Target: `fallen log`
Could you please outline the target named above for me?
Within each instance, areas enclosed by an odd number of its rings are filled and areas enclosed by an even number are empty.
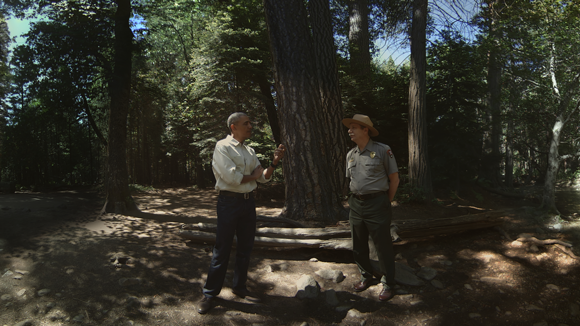
[[[349,238],[338,238],[325,240],[317,239],[294,239],[282,238],[260,237],[256,236],[254,242],[254,246],[263,247],[274,247],[297,248],[309,248],[332,249],[352,250],[351,239]],[[181,237],[197,243],[204,243],[211,244],[215,243],[215,233],[191,230],[182,230],[178,233]],[[234,241],[234,246],[236,242]]]
[[[423,220],[416,219],[410,220],[396,220],[392,223],[398,227],[398,234],[403,238],[411,238],[438,235],[449,234],[492,227],[501,225],[503,222],[502,218],[510,214],[510,211],[501,210],[499,211],[491,211],[483,213],[465,215],[454,217]]]
[[[350,237],[350,229],[342,227],[314,228],[282,228],[265,227],[256,229],[256,236],[279,238],[300,239],[319,239],[342,238],[346,238]],[[182,230],[195,230],[214,233],[217,231],[217,224],[199,223],[197,224],[183,225]]]
[[[256,232],[255,246],[302,248],[351,249],[350,229],[342,227],[330,227],[328,228],[258,228]],[[396,220],[391,230],[391,235],[396,238],[397,234],[404,238],[411,238],[456,233],[471,230],[497,226],[502,224],[502,217],[509,215],[509,211],[492,211],[484,213],[447,218],[423,220]],[[217,225],[201,223],[191,225],[183,225],[179,235],[184,238],[193,241],[214,244]]]

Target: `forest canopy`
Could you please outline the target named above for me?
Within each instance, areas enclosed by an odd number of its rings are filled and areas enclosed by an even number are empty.
[[[543,207],[554,211],[554,187],[557,180],[574,180],[579,171],[580,39],[580,3],[570,0],[465,0],[340,0],[299,2],[288,7],[262,0],[155,0],[115,1],[95,0],[42,1],[12,0],[0,3],[0,182],[15,182],[17,189],[38,189],[60,186],[96,186],[108,183],[115,165],[108,160],[121,150],[127,185],[212,187],[211,159],[215,143],[227,134],[226,118],[235,111],[248,112],[256,126],[250,143],[266,166],[277,144],[291,142],[292,133],[287,100],[305,104],[298,117],[320,126],[319,145],[294,150],[315,151],[322,147],[332,149],[314,160],[318,183],[328,183],[333,203],[344,192],[343,158],[351,144],[339,119],[361,113],[370,116],[380,133],[376,140],[389,145],[395,153],[403,183],[400,195],[408,198],[429,198],[430,188],[458,190],[466,181],[509,191],[521,184],[544,184]],[[6,19],[25,15],[44,18],[32,23],[24,44],[12,48]],[[380,44],[417,51],[401,62],[380,58]],[[297,156],[290,153],[275,177],[280,183],[298,171]],[[112,132],[112,120],[118,106],[126,110],[122,131],[126,139]],[[288,14],[296,11],[296,24],[274,25],[271,14]],[[288,84],[307,79],[316,90],[289,93]],[[418,164],[428,169],[429,187],[407,168]],[[413,156],[415,133],[421,134],[424,162]],[[130,33],[119,30],[121,8],[128,9]],[[287,75],[282,76],[281,60],[294,60]],[[417,24],[421,5],[427,8],[424,27]],[[122,62],[120,48],[130,56]],[[115,139],[126,146],[116,150]],[[414,47],[424,41],[424,50]]]

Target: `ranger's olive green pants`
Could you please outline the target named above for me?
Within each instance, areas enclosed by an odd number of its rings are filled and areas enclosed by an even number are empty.
[[[361,273],[361,281],[373,278],[373,269],[370,262],[368,240],[370,235],[376,248],[379,261],[379,265],[381,277],[381,283],[390,287],[395,286],[395,267],[393,247],[390,232],[390,228],[392,213],[391,204],[387,194],[386,194],[367,200],[359,200],[352,196],[348,200],[350,207],[349,219],[350,223],[352,238],[354,259]]]

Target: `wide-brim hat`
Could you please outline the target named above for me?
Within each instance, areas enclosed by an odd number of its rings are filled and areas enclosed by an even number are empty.
[[[360,125],[369,129],[369,135],[370,137],[374,137],[379,135],[379,133],[373,126],[373,124],[369,117],[365,115],[360,114],[356,114],[351,118],[346,118],[342,120],[342,123],[348,128],[350,128],[350,123],[355,123]]]

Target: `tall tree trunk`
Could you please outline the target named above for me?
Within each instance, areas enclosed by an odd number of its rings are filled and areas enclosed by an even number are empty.
[[[507,188],[513,188],[513,141],[513,118],[510,114],[507,127],[506,139],[507,143],[506,144],[506,157],[505,174],[505,178],[504,183]],[[514,110],[510,106],[510,112]]]
[[[428,145],[426,113],[426,33],[427,11],[428,0],[414,0],[413,5],[413,12],[411,42],[410,82],[409,91],[409,111],[408,134],[409,162],[408,170],[409,172],[409,179],[412,186],[420,189],[423,194],[430,199],[433,195],[432,185],[428,153]]]
[[[341,98],[337,63],[336,60],[336,48],[334,41],[332,23],[332,18],[328,0],[309,0],[309,6],[310,20],[314,44],[314,48],[317,70],[316,69],[322,106],[323,116],[326,120],[327,126],[341,126],[341,122],[344,116],[344,112]],[[346,131],[342,128],[330,128],[327,132],[327,136],[330,141],[327,146],[332,149],[329,154],[331,155],[330,162],[337,162],[332,165],[334,175],[339,177],[332,180],[337,183],[333,188],[342,189],[341,193],[346,194],[348,189],[348,179],[343,177],[346,173],[346,164],[338,164],[338,162],[345,162],[348,145],[347,144]]]
[[[496,48],[492,48],[489,53],[488,72],[487,78],[489,94],[489,109],[491,117],[491,132],[490,136],[491,140],[491,156],[486,170],[487,172],[487,177],[491,180],[494,187],[498,187],[500,184],[500,175],[501,155],[500,151],[501,127],[501,69]]]
[[[542,208],[552,213],[559,214],[555,204],[555,184],[557,179],[557,175],[560,162],[559,150],[558,149],[561,133],[565,123],[563,116],[560,113],[557,117],[552,129],[552,135],[549,148],[547,169],[544,184],[541,208]]]
[[[367,79],[371,72],[370,38],[369,33],[369,23],[368,19],[369,13],[369,0],[348,0],[349,16],[349,45],[350,63],[352,74]]]
[[[333,179],[346,177],[332,174],[334,164],[345,164],[345,162],[332,162],[332,151],[337,150],[329,145],[334,142],[329,136],[330,130],[340,128],[340,124],[330,125],[322,107],[314,57],[312,36],[309,29],[306,9],[302,0],[265,0],[264,5],[274,68],[278,103],[278,113],[281,130],[282,142],[287,148],[286,157],[283,161],[287,202],[280,216],[296,220],[308,220],[326,224],[333,223],[341,217],[346,217],[346,213],[341,203],[340,196],[341,189],[336,188]]]
[[[118,6],[115,16],[115,36],[114,47],[115,51],[114,60],[115,64],[111,84],[111,101],[109,119],[109,135],[107,183],[107,201],[104,208],[106,212],[124,213],[137,208],[130,194],[128,186],[127,157],[126,149],[127,135],[127,118],[130,101],[132,54],[132,41],[133,35],[129,25],[129,21],[131,13],[131,0],[115,0]]]

